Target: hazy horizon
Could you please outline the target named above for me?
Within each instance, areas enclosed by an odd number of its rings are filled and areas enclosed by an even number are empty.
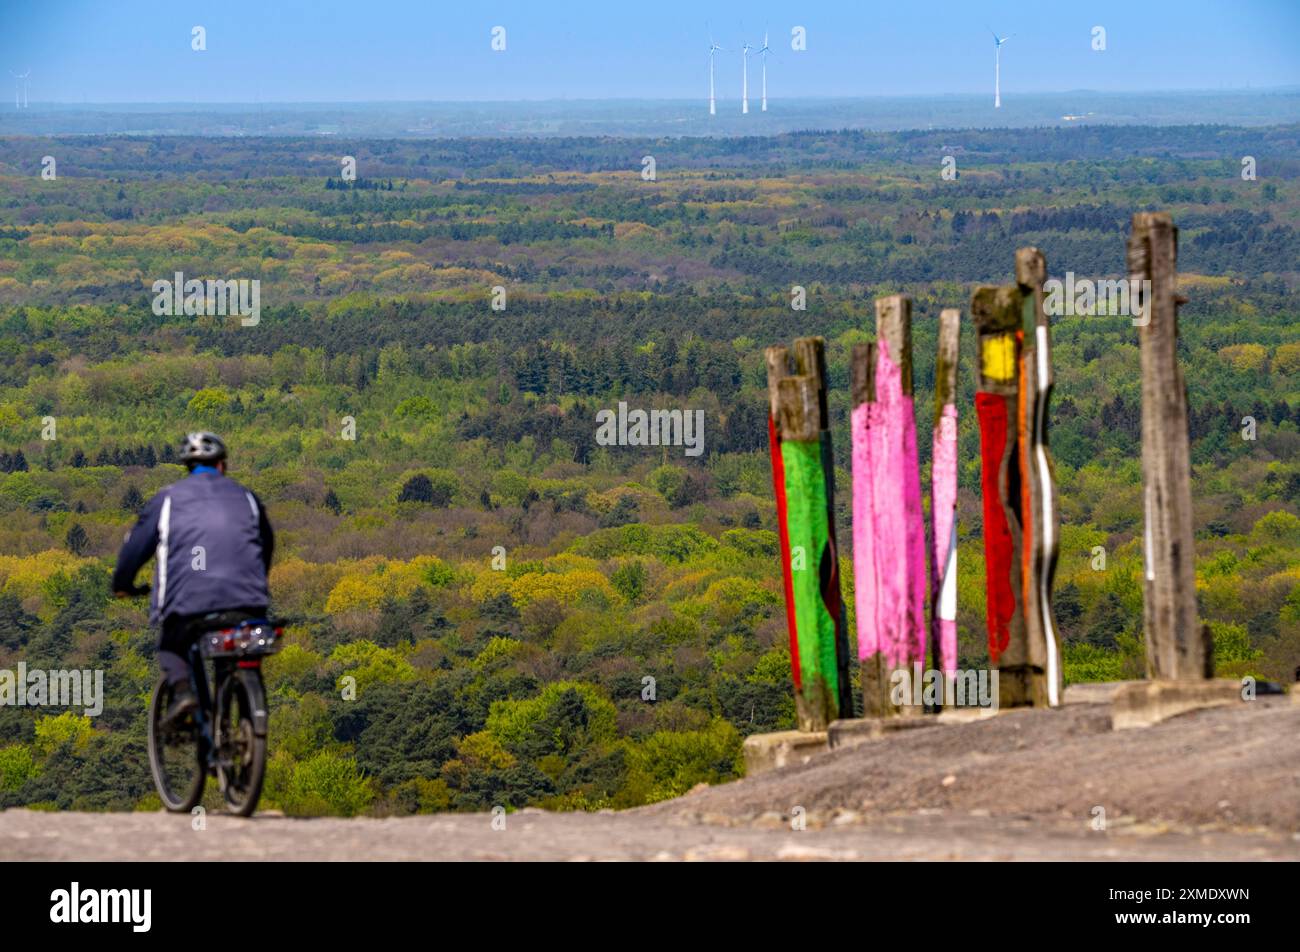
[[[190,100],[57,100],[39,101],[32,98],[27,109],[61,107],[118,108],[122,107],[149,108],[188,106],[205,109],[269,106],[313,107],[338,106],[354,107],[424,105],[499,105],[565,103],[697,103],[700,97],[682,96],[661,97],[632,95],[618,96],[556,96],[506,99],[474,98],[446,99],[420,99]],[[1114,96],[1201,96],[1249,93],[1261,95],[1300,93],[1300,82],[1269,86],[1261,86],[1148,89],[1120,89],[1106,90],[1084,87],[1042,90],[1023,94],[1027,97],[1063,96],[1080,94]],[[822,102],[911,99],[928,100],[950,98],[987,99],[984,93],[951,91],[928,93],[894,93],[811,95],[770,97],[771,102]],[[742,97],[717,95],[717,101],[739,103]]]
[[[410,137],[518,137],[522,136],[715,137],[767,136],[809,131],[859,130],[886,131],[1100,125],[1193,125],[1266,126],[1300,122],[1300,86],[1260,90],[1143,93],[1086,90],[1021,95],[1004,100],[1002,108],[993,110],[987,96],[967,94],[773,98],[766,113],[754,109],[742,116],[737,99],[719,99],[717,115],[710,116],[697,99],[650,99],[638,98],[384,102],[32,104],[28,109],[0,109],[0,135],[124,135]]]

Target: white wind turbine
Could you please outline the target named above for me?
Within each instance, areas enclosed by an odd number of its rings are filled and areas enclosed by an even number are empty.
[[[767,56],[771,51],[768,40],[768,31],[765,29],[763,46],[756,52],[762,56],[762,88],[761,111],[767,112],[767,94],[766,71]]]
[[[28,108],[28,79],[30,76],[30,68],[25,73],[19,74],[11,72],[11,76],[16,79],[15,90],[15,108]],[[22,95],[21,104],[19,99],[20,83]]]
[[[742,75],[742,114],[747,114],[749,111],[747,79],[747,61],[751,47],[746,40],[742,47],[743,70]]]
[[[715,89],[714,72],[714,56],[717,51],[726,51],[712,39],[710,35],[709,64],[709,111],[710,115],[716,115]]]
[[[1001,104],[1000,97],[1000,54],[1001,46],[1013,36],[1011,35],[999,38],[995,32],[992,31],[995,42],[995,108],[1000,108]]]

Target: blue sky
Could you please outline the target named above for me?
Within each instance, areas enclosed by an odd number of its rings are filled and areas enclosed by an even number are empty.
[[[777,97],[981,93],[992,90],[993,48],[989,28],[1014,35],[1002,52],[1002,93],[1072,90],[1238,89],[1300,84],[1300,3],[1295,0],[1093,0],[1086,2],[895,0],[888,2],[709,3],[674,0],[606,0],[602,2],[437,2],[433,0],[221,0],[212,3],[183,0],[0,0],[0,91],[13,96],[8,72],[29,69],[32,102],[294,102],[706,97],[709,29],[730,52],[718,55],[718,98],[732,101],[741,95],[740,41],[760,44],[767,23],[777,57],[769,62],[769,95]],[[796,24],[807,29],[807,51],[792,52],[789,33]],[[206,27],[207,51],[191,50],[191,27]],[[506,52],[491,51],[491,28],[506,27]],[[1093,26],[1106,28],[1106,51],[1091,50]],[[757,60],[750,59],[751,97],[757,93]]]

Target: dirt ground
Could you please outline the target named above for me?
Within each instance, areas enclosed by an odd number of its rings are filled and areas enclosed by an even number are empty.
[[[249,820],[209,815],[205,829],[193,830],[190,817],[151,813],[120,814],[52,813],[12,810],[0,813],[0,859],[390,860],[1117,860],[1300,860],[1300,704],[1279,697],[1186,714],[1146,729],[1112,732],[1104,695],[1077,694],[1062,710],[1008,712],[987,720],[907,731],[853,748],[816,755],[808,762],[624,813],[555,814],[529,809],[504,817],[504,830],[487,814],[368,819],[293,819],[263,814]]]

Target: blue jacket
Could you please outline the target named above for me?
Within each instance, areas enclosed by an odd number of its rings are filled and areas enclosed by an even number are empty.
[[[154,625],[171,616],[267,605],[270,599],[267,578],[275,541],[265,510],[254,494],[210,467],[199,467],[187,478],[165,488],[149,501],[120,551],[112,581],[113,591],[132,591],[136,572],[152,557],[156,557],[150,605],[150,620]]]

